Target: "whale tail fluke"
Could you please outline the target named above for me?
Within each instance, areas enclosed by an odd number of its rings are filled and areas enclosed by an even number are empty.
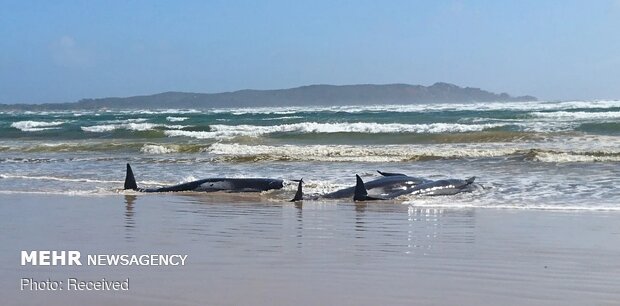
[[[296,193],[294,197],[290,202],[295,202],[302,201],[303,199],[303,188],[302,186],[303,182],[303,178],[299,180],[298,187]]]
[[[138,189],[132,169],[129,163],[127,163],[126,168],[126,176],[124,184],[124,189],[126,190],[130,189],[131,190],[136,190]]]
[[[353,200],[356,201],[365,201],[380,200],[384,200],[382,199],[368,196],[368,193],[364,183],[360,176],[356,174],[356,185],[355,187]]]

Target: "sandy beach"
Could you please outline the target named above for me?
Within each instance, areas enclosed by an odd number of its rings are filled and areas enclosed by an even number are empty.
[[[620,225],[617,211],[588,211],[478,208],[446,209],[392,203],[308,202],[295,204],[263,200],[260,196],[224,201],[230,196],[182,195],[59,196],[51,195],[6,194],[0,196],[1,282],[3,305],[55,305],[78,304],[105,305],[412,305],[616,305],[620,299]],[[84,254],[187,254],[186,266],[20,266],[20,250],[77,250]],[[20,278],[37,279],[130,279],[130,290],[120,292],[20,291]]]

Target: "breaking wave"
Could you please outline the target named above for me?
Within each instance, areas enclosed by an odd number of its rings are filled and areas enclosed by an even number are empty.
[[[459,103],[433,103],[402,105],[373,105],[321,106],[299,107],[271,107],[237,108],[211,110],[208,112],[217,113],[230,113],[235,115],[256,114],[274,114],[279,115],[292,114],[302,112],[328,112],[351,113],[358,113],[371,112],[375,113],[386,112],[396,113],[417,112],[465,111],[548,111],[557,110],[618,108],[620,105],[620,100],[602,100],[598,101],[573,101],[551,102],[509,102]]]
[[[558,152],[554,151],[532,150],[527,155],[528,159],[536,161],[557,163],[580,162],[620,162],[620,152]]]
[[[52,129],[56,129],[67,121],[54,121],[50,122],[36,121],[19,121],[11,123],[11,127],[18,129],[25,132],[33,132],[47,130]]]
[[[534,117],[541,118],[546,118],[568,120],[584,120],[607,119],[620,119],[620,111],[602,112],[586,112],[582,111],[574,112],[560,111],[555,112],[534,112],[530,114]]]
[[[179,122],[184,121],[190,118],[186,117],[177,117],[169,116],[165,118],[167,119],[165,120],[172,122]]]
[[[86,142],[79,141],[79,142],[38,143],[22,143],[9,146],[0,146],[0,152],[4,151],[9,152],[42,153],[61,153],[65,152],[69,153],[76,152],[139,152],[151,154],[161,154],[181,152],[182,153],[196,153],[200,152],[209,144],[162,144],[146,143],[141,141],[133,142],[109,142],[105,141],[97,142],[92,141]]]
[[[540,149],[530,149],[502,144],[495,144],[487,146],[477,145],[462,146],[458,145],[427,146],[411,145],[370,146],[328,145],[309,145],[305,146],[291,145],[276,146],[229,144],[215,143],[204,151],[216,155],[215,160],[231,162],[280,161],[365,162],[400,162],[445,159],[492,158],[510,158],[518,160],[556,163],[575,162],[620,162],[620,151],[604,151],[588,152],[560,151]]]
[[[139,115],[144,114],[150,115],[171,114],[191,114],[202,113],[203,111],[195,109],[139,109],[135,110],[119,110],[121,111],[106,110],[106,112],[117,112],[123,114],[128,114],[132,115],[137,114]]]
[[[268,126],[246,125],[209,125],[210,131],[165,131],[166,136],[183,136],[201,139],[227,139],[239,136],[257,137],[269,134],[282,133],[363,133],[371,134],[394,133],[454,133],[473,132],[500,127],[505,125],[500,123],[474,124],[446,123],[417,124],[381,123],[367,123],[363,122],[351,123],[328,123],[305,122],[299,123]]]
[[[476,149],[462,150],[444,150],[438,151],[428,147],[398,146],[356,146],[340,145],[336,146],[324,145],[311,145],[305,146],[289,145],[275,146],[257,145],[253,146],[236,144],[225,144],[217,143],[208,148],[208,152],[218,155],[225,160],[236,161],[282,160],[297,161],[342,161],[375,162],[392,162],[436,159],[454,157],[490,157],[508,155],[514,153],[515,149],[503,149],[499,148],[495,150]]]
[[[129,122],[131,123],[113,124],[100,125],[90,126],[82,126],[81,129],[86,132],[100,133],[105,132],[110,132],[119,129],[124,129],[134,131],[145,131],[152,130],[157,128],[180,129],[187,127],[182,125],[169,125],[149,123],[137,123]]]
[[[143,153],[150,154],[160,154],[175,153],[179,152],[179,146],[175,145],[167,145],[169,146],[160,145],[146,144],[139,150]]]

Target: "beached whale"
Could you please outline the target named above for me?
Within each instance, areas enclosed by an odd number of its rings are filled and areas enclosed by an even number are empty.
[[[446,179],[434,181],[416,177],[412,177],[398,173],[386,173],[378,171],[384,177],[365,183],[357,174],[355,186],[324,195],[316,195],[304,196],[302,185],[304,181],[299,181],[297,191],[291,202],[295,202],[305,200],[332,199],[353,198],[354,201],[361,201],[384,200],[394,199],[402,195],[411,194],[428,196],[453,195],[464,192],[472,192],[481,186],[474,183],[476,177],[471,177],[465,180],[457,179]],[[373,189],[379,192],[372,192],[379,195],[378,197],[369,196],[368,189]]]
[[[389,173],[378,171],[377,172],[383,176],[364,184],[366,188],[373,191],[373,193],[381,193],[379,194],[391,193],[399,191],[409,190],[420,184],[431,182],[430,180],[423,178],[410,176],[399,173]],[[356,187],[352,187],[346,188],[330,193],[321,196],[321,198],[331,199],[350,198],[354,196]]]
[[[384,200],[396,198],[400,196],[409,194],[430,196],[449,195],[453,195],[464,192],[470,192],[476,190],[477,186],[474,182],[476,177],[471,177],[465,180],[459,179],[447,179],[425,182],[408,189],[396,190],[392,192],[384,194],[381,194],[381,197],[372,197],[368,196],[368,192],[364,182],[357,174],[356,177],[356,184],[355,188],[354,201]]]
[[[138,188],[131,166],[127,164],[126,176],[124,185],[124,189],[129,190],[133,190],[143,192],[174,192],[185,191],[208,192],[222,191],[227,192],[260,192],[270,190],[283,188],[283,180],[279,179],[263,178],[211,178],[203,179],[171,186],[155,188]]]
[[[364,185],[368,189],[372,189],[373,193],[387,194],[399,191],[410,190],[420,184],[431,182],[432,181],[419,177],[415,177],[400,173],[392,173],[376,171],[383,176],[368,182]],[[300,180],[296,195],[291,201],[299,201],[303,199],[307,200],[330,199],[341,199],[352,198],[356,193],[356,186],[345,188],[334,192],[321,195],[304,195],[303,192],[302,182]]]

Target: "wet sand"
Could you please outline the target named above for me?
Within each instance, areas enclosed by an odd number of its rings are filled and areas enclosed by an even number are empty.
[[[294,204],[269,201],[259,198],[193,195],[126,195],[94,197],[16,194],[0,195],[0,286],[3,305],[327,305],[618,305],[620,297],[620,211],[568,211],[501,209],[446,209],[421,207],[392,203],[307,202]],[[78,250],[83,254],[188,254],[187,266],[178,267],[20,266],[20,250]],[[130,290],[113,292],[20,291],[20,278],[41,279],[130,279]]]

